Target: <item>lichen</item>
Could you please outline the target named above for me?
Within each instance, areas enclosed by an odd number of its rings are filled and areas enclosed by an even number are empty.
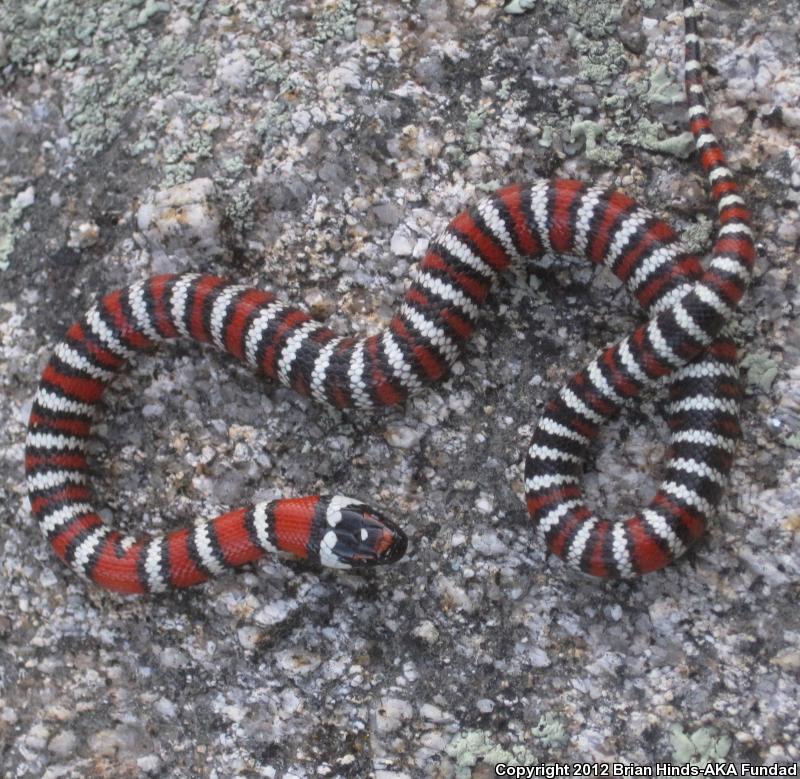
[[[516,83],[516,77],[508,77],[503,79],[499,88],[497,91],[497,97],[503,100],[507,100],[511,96],[513,87]]]
[[[324,12],[317,18],[314,39],[317,43],[323,43],[329,40],[336,39],[353,40],[355,36],[355,28],[357,17],[358,3],[354,0],[338,0],[332,9]]]
[[[166,2],[159,2],[156,0],[147,0],[145,7],[138,13],[137,22],[140,25],[144,25],[148,23],[152,17],[163,13],[165,14],[169,12],[171,6]]]
[[[516,745],[510,748],[503,747],[495,742],[493,734],[485,731],[469,731],[455,736],[446,749],[447,754],[456,760],[456,774],[459,779],[468,779],[472,774],[472,768],[480,761],[492,767],[502,763],[513,766],[528,765],[533,765],[539,762],[536,757],[521,745]]]
[[[568,735],[564,723],[561,718],[554,714],[548,712],[541,716],[537,725],[532,732],[533,738],[550,747],[560,746],[564,744],[568,741]]]
[[[668,106],[681,105],[684,100],[684,91],[683,86],[674,79],[670,74],[666,66],[663,63],[658,65],[649,80],[649,88],[644,98],[651,104]]]
[[[467,151],[471,152],[476,150],[480,147],[481,135],[481,131],[485,124],[486,118],[486,111],[485,107],[479,107],[468,114],[465,125],[464,144]]]
[[[63,69],[81,68],[72,90],[64,96],[64,114],[74,152],[80,156],[94,156],[119,138],[124,128],[131,132],[131,118],[136,110],[147,109],[142,103],[142,95],[178,93],[185,87],[177,64],[191,61],[196,64],[191,76],[212,77],[216,54],[205,42],[189,43],[182,36],[165,34],[154,35],[150,27],[162,24],[172,9],[169,3],[152,0],[119,4],[94,1],[85,3],[49,2],[32,6],[19,0],[11,0],[0,18],[0,33],[8,33],[11,44],[6,56],[13,67],[4,71],[6,80],[13,80],[18,73],[28,73],[41,61]],[[132,139],[132,145],[141,150],[145,137]]]
[[[197,163],[212,156],[213,148],[212,137],[200,128],[195,127],[184,137],[169,144],[164,151],[164,186],[171,186],[185,182],[193,178],[196,171]]]
[[[621,17],[621,4],[617,2],[605,2],[605,0],[599,0],[589,3],[584,0],[545,0],[547,7],[552,11],[566,13],[569,19],[591,36],[599,39],[612,38],[617,28],[617,24]]]
[[[706,728],[699,728],[690,735],[686,735],[680,726],[676,725],[672,729],[670,736],[673,752],[673,762],[677,764],[689,764],[702,767],[712,763],[722,762],[730,751],[731,741],[728,736],[718,736],[713,730]]]
[[[705,251],[714,234],[715,228],[714,224],[711,219],[702,214],[697,216],[695,222],[684,229],[681,236],[684,243],[690,252],[701,253]]]
[[[544,4],[551,13],[566,14],[569,21],[567,32],[571,44],[584,54],[596,57],[601,56],[605,46],[611,52],[611,56],[616,59],[619,51],[624,51],[622,45],[617,42],[614,36],[621,14],[619,3],[597,1],[590,4],[582,0],[544,0]],[[513,0],[504,7],[504,12],[512,14],[523,14],[537,6],[540,0]],[[595,47],[587,41],[586,36],[597,39],[599,46]]]
[[[291,119],[285,105],[281,101],[276,101],[265,107],[262,118],[257,121],[255,127],[257,135],[262,144],[267,147],[271,146],[273,142],[284,135],[289,129],[291,125]]]
[[[15,225],[25,209],[34,202],[34,190],[32,186],[17,194],[11,201],[7,209],[0,212],[0,271],[8,268],[10,256],[16,242]]]
[[[589,120],[574,121],[570,129],[570,139],[573,143],[582,138],[584,139],[584,156],[591,161],[609,167],[615,167],[622,158],[622,151],[618,148],[607,148],[601,147],[598,141],[604,134],[603,128],[596,122]]]
[[[286,66],[282,64],[268,59],[257,49],[250,49],[245,53],[252,67],[248,85],[248,89],[252,89],[260,86],[264,83],[278,84],[290,78],[290,74]]]
[[[609,85],[615,77],[622,73],[627,66],[627,58],[624,48],[618,40],[595,40],[589,37],[574,27],[569,27],[567,31],[567,37],[570,43],[579,55],[578,60],[578,77],[587,82],[602,85]]]
[[[694,139],[690,132],[686,131],[676,136],[670,136],[662,137],[664,133],[663,125],[642,117],[635,127],[635,142],[643,148],[684,159],[690,157],[694,150]]]
[[[225,214],[235,232],[241,235],[245,235],[253,228],[253,214],[255,202],[249,185],[242,183],[226,196]]]
[[[682,158],[688,158],[694,151],[694,140],[689,132],[671,136],[662,124],[643,117],[633,123],[628,110],[626,97],[615,94],[602,94],[628,67],[629,59],[616,31],[621,15],[619,4],[607,2],[587,3],[576,0],[542,0],[539,4],[534,0],[516,0],[505,7],[506,13],[521,14],[538,5],[559,16],[566,16],[566,37],[577,55],[577,80],[594,85],[604,109],[613,114],[614,126],[606,132],[596,121],[572,117],[569,134],[573,143],[583,137],[585,141],[585,158],[604,167],[615,168],[624,157],[623,145],[632,145],[650,151]],[[627,82],[626,87],[628,98],[639,99],[658,105],[679,105],[683,99],[682,85],[676,82],[665,67],[659,66],[653,73],[649,82]],[[574,102],[570,93],[559,111],[565,119],[574,108]],[[549,146],[552,136],[543,135],[539,142],[540,146]],[[599,144],[602,137],[606,143]]]
[[[549,148],[552,146],[553,138],[555,131],[553,127],[549,125],[545,125],[542,129],[541,135],[538,141],[538,145],[544,148]]]
[[[747,381],[749,385],[756,387],[765,392],[769,392],[778,374],[779,368],[778,364],[770,357],[769,353],[762,351],[757,351],[748,354],[741,360],[741,366],[747,371]]]

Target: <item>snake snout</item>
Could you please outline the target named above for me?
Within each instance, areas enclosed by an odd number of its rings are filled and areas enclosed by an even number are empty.
[[[385,517],[372,515],[369,519],[380,527],[367,530],[368,538],[376,556],[376,564],[386,564],[396,562],[404,556],[407,549],[407,538],[404,532],[393,522]]]
[[[404,532],[392,521],[379,512],[366,505],[354,502],[349,505],[339,507],[336,513],[335,522],[326,535],[328,553],[339,564],[334,567],[360,568],[393,563],[403,557],[407,548],[407,538]]]

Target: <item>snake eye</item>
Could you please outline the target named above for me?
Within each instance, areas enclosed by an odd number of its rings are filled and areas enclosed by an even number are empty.
[[[338,496],[331,499],[327,513],[328,528],[323,537],[320,546],[320,560],[324,566],[339,568],[368,567],[392,563],[400,559],[406,553],[407,539],[403,531],[393,522],[374,509],[359,502]]]

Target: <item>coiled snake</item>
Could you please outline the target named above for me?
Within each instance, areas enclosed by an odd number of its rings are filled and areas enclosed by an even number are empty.
[[[662,568],[700,538],[722,492],[740,431],[737,415],[740,392],[735,345],[720,332],[734,312],[747,286],[755,256],[749,214],[710,125],[702,83],[696,13],[692,0],[685,0],[685,79],[690,127],[719,213],[720,226],[707,271],[682,245],[673,229],[625,195],[569,179],[505,187],[455,218],[432,244],[416,269],[400,309],[383,333],[360,339],[339,336],[301,310],[278,303],[271,293],[199,274],[157,276],[107,295],[70,329],[45,367],[31,413],[26,448],[26,469],[32,512],[55,551],[74,571],[109,589],[135,594],[190,586],[270,552],[287,552],[341,569],[391,562],[405,554],[405,534],[379,512],[344,496],[292,498],[247,506],[162,536],[135,538],[104,525],[91,500],[87,454],[91,417],[107,385],[128,360],[160,342],[181,337],[215,345],[279,383],[339,409],[391,406],[445,377],[477,323],[495,276],[518,258],[536,258],[548,253],[579,255],[609,268],[630,290],[650,319],[633,333],[606,350],[572,378],[547,405],[531,440],[525,468],[526,502],[537,533],[550,550],[580,570],[595,577],[628,577]],[[663,481],[649,507],[622,522],[599,519],[583,502],[580,484],[581,465],[601,425],[644,388],[669,375],[671,442]]]

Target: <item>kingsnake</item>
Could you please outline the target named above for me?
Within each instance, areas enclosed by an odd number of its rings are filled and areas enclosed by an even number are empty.
[[[696,13],[692,0],[685,0],[685,81],[690,125],[721,221],[708,270],[682,245],[673,229],[625,195],[568,179],[505,187],[455,218],[432,244],[416,269],[400,311],[380,334],[360,339],[339,336],[300,309],[278,303],[273,294],[204,274],[160,275],[108,294],[71,328],[45,367],[31,413],[26,448],[26,469],[32,512],[58,555],[76,572],[109,589],[135,594],[190,586],[272,551],[287,552],[341,569],[396,561],[407,548],[404,533],[378,512],[343,496],[286,499],[255,504],[162,536],[133,538],[106,526],[92,505],[87,457],[91,417],[107,385],[130,358],[164,340],[182,337],[214,345],[289,388],[338,409],[392,406],[446,376],[475,327],[495,276],[518,259],[553,254],[576,254],[608,267],[631,291],[650,319],[575,375],[547,405],[530,443],[525,469],[526,504],[539,535],[550,550],[576,568],[595,577],[627,577],[656,570],[676,558],[703,534],[707,519],[718,503],[740,432],[737,416],[740,393],[735,345],[721,332],[744,294],[755,257],[749,214],[710,125],[702,83]],[[671,442],[663,481],[650,506],[622,523],[599,519],[582,503],[581,465],[601,425],[645,387],[669,376]]]

